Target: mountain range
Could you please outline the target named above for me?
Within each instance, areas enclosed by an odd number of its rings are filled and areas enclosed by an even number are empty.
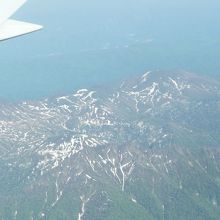
[[[184,71],[149,71],[142,75],[125,81],[113,88],[81,89],[69,95],[36,101],[25,101],[18,103],[1,103],[0,110],[0,220],[36,220],[40,219],[51,220],[182,220],[219,220],[220,213],[220,83],[211,78]]]

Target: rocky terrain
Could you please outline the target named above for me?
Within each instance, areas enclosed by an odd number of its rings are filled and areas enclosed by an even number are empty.
[[[124,82],[117,88],[110,90],[98,89],[94,91],[83,89],[66,96],[31,102],[24,102],[16,104],[2,103],[0,108],[0,220],[36,220],[40,219],[51,220],[167,220],[175,219],[181,220],[218,220],[220,215],[220,83],[206,77],[182,71],[166,72],[158,71],[148,72],[139,77]]]

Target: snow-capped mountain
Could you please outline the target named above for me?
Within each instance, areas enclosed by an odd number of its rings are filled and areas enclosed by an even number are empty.
[[[208,78],[182,71],[170,72],[148,72],[139,77],[123,82],[120,87],[109,90],[99,89],[92,91],[85,89],[80,90],[70,95],[33,102],[24,102],[17,104],[0,104],[0,219],[13,219],[26,220],[33,219],[61,220],[77,219],[99,220],[110,219],[118,220],[177,219],[218,219],[220,212],[220,83]]]

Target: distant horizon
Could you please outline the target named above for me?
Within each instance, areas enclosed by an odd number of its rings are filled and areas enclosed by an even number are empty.
[[[19,101],[29,99],[37,100],[47,97],[56,96],[56,94],[67,94],[79,88],[98,86],[117,83],[118,80],[149,70],[181,69],[198,73],[210,75],[218,79],[220,78],[220,64],[218,60],[220,53],[220,31],[217,27],[220,20],[218,9],[220,5],[218,1],[213,0],[208,3],[201,2],[197,0],[193,2],[181,0],[178,4],[173,0],[165,2],[159,1],[138,1],[130,0],[125,3],[121,1],[102,2],[96,0],[92,3],[87,0],[82,2],[78,1],[73,2],[69,0],[64,4],[60,2],[55,3],[50,0],[42,1],[32,1],[27,2],[25,6],[17,12],[13,18],[43,24],[45,29],[30,36],[26,36],[1,43],[0,48],[1,53],[0,62],[1,69],[0,80],[1,84],[0,93],[0,98],[11,101]]]
[[[205,1],[197,0],[115,0],[108,1],[98,0],[66,0],[62,1],[42,0],[27,0],[27,3],[11,19],[43,25],[43,30],[0,43],[0,220],[39,220],[193,220],[220,220],[220,211],[220,27],[220,0]],[[16,22],[0,22],[1,40],[15,34],[26,33],[27,29],[11,28]],[[6,4],[11,4],[12,8],[16,8],[15,2],[22,3],[26,0],[15,0],[10,3],[5,0]],[[4,21],[6,13],[0,2],[0,13]]]

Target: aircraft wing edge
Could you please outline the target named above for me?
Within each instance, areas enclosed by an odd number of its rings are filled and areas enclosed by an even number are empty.
[[[43,28],[43,26],[35,24],[25,22],[9,19],[8,20],[4,22],[4,23],[0,25],[0,41],[1,41],[27,34],[37,31]]]
[[[14,14],[27,0],[0,0],[0,24],[2,24]]]

